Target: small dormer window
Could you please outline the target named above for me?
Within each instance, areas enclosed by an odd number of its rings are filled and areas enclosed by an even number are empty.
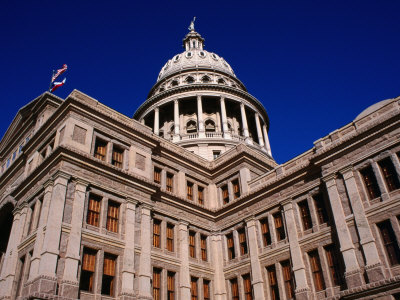
[[[187,133],[193,133],[197,132],[197,128],[196,124],[197,125],[195,121],[191,120],[187,123],[186,129]]]
[[[206,74],[205,76],[203,76],[201,80],[202,80],[203,83],[207,83],[211,81],[210,76],[209,78]]]
[[[171,83],[172,88],[173,87],[178,86],[178,81],[177,80],[173,80]]]
[[[217,82],[219,83],[217,84],[224,84],[225,85],[226,84],[224,80],[221,78],[219,78]]]
[[[199,54],[200,57],[204,58],[206,55],[204,51],[200,51]]]
[[[188,84],[194,83],[195,80],[194,79],[192,76],[188,76],[185,81],[187,82],[185,83],[190,83]]]
[[[217,55],[213,53],[212,55],[213,59],[218,60],[218,56]]]
[[[196,46],[196,44],[194,40],[193,42],[193,48],[197,47]]]
[[[192,57],[192,51],[191,53],[190,51],[186,53],[186,57],[188,57],[188,58]]]

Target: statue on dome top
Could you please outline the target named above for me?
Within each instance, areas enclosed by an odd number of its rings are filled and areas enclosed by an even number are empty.
[[[187,28],[191,31],[195,31],[194,24],[194,23],[196,19],[196,17],[194,17],[190,24],[191,25]]]

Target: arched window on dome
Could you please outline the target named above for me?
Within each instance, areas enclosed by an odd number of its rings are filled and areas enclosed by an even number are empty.
[[[171,83],[171,87],[179,86],[177,85],[179,84],[177,80],[173,80]]]
[[[223,80],[225,79],[219,78],[217,81],[218,84],[222,84],[224,85],[227,83]]]
[[[208,132],[214,132],[216,131],[216,127],[214,121],[210,120],[206,120],[205,123],[205,131]]]
[[[202,77],[201,81],[204,83],[209,83],[211,80],[209,76],[206,75]]]
[[[194,79],[192,76],[188,76],[187,78],[186,76],[185,82],[189,84],[194,83],[195,80]]]
[[[196,133],[197,131],[197,125],[195,121],[193,120],[191,120],[187,122],[186,127],[186,131],[188,134],[191,133]]]
[[[159,89],[159,92],[163,92],[165,89],[164,85],[163,87],[162,85]]]

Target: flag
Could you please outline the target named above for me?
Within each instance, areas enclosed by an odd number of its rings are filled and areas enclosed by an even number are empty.
[[[63,81],[59,82],[54,82],[52,88],[51,87],[51,92],[53,92],[59,87],[63,86],[65,84],[66,80],[66,78],[64,78]]]
[[[67,70],[67,66],[68,65],[64,64],[61,69],[59,69],[54,73],[53,74],[51,82],[53,82],[62,74]]]

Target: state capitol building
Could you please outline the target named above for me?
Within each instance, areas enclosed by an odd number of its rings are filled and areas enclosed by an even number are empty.
[[[275,163],[268,136],[270,123],[266,110],[237,77],[229,64],[220,56],[203,48],[204,40],[192,24],[183,41],[184,52],[175,55],[164,65],[146,100],[130,118],[75,89],[65,100],[46,92],[20,109],[0,142],[0,299],[171,300],[242,300],[377,299],[381,300],[400,299],[400,97],[379,102],[366,109],[346,125],[315,141],[312,148],[283,164]]]

